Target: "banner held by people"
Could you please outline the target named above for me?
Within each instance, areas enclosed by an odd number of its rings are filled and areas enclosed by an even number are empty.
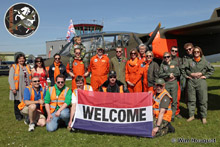
[[[75,117],[73,125],[73,128],[91,131],[111,133],[131,135],[137,136],[148,137],[152,137],[151,135],[153,126],[152,103],[152,93],[145,93],[147,92],[139,93],[114,93],[96,92],[92,92],[88,91],[78,90],[78,103],[76,109]]]

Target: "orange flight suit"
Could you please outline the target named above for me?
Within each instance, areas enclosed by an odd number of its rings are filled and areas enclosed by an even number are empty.
[[[139,59],[141,63],[146,61],[146,54],[144,53],[142,57],[141,56],[139,53]]]
[[[109,72],[110,63],[109,62],[109,57],[108,59],[107,55],[102,55],[101,59],[97,56],[99,55],[96,55],[92,57],[90,61],[90,66],[89,64],[88,72],[91,72],[92,76],[91,74],[91,85],[93,89],[93,91],[99,91],[99,87],[109,78],[107,76]]]
[[[131,60],[131,59],[127,61],[126,66],[126,72],[125,79],[126,81],[130,81],[130,82],[135,85],[133,86],[129,86],[131,85],[127,84],[129,92],[142,92],[142,84],[141,79],[142,75],[140,74],[142,74],[141,67],[140,68],[141,63],[139,59],[137,58],[136,57],[134,61]]]
[[[72,91],[77,88],[76,84],[75,79],[78,75],[83,76],[85,72],[85,68],[84,64],[82,60],[79,60],[75,59],[72,64],[72,71],[75,76],[72,78]],[[66,67],[66,70],[69,75],[70,70],[71,72],[69,64],[69,62]],[[84,76],[84,84],[86,84],[86,79]]]
[[[153,93],[154,92],[153,85],[152,87],[148,87],[148,72],[149,64],[152,62],[149,62],[149,63],[145,61],[145,63],[146,63],[144,67],[140,68],[142,69],[143,81],[143,92],[147,92],[151,91]],[[141,65],[142,67],[142,64]]]
[[[177,109],[175,115],[178,115],[180,112],[180,107],[179,109],[180,103],[181,94],[180,81],[177,81],[178,86],[177,99]]]

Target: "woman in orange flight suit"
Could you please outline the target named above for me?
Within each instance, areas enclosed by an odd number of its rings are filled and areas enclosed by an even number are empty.
[[[126,80],[129,92],[142,92],[142,88],[141,75],[142,77],[140,68],[141,63],[138,58],[138,53],[136,49],[132,49],[130,52],[130,60],[127,61],[126,66],[126,71],[125,80]]]

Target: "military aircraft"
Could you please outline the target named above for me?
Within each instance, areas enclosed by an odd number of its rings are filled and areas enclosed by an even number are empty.
[[[141,34],[137,33],[129,32],[103,32],[99,33],[89,34],[80,35],[82,39],[82,43],[86,46],[86,58],[88,62],[92,56],[96,54],[96,47],[101,44],[105,50],[105,54],[108,54],[109,58],[115,56],[115,49],[118,45],[122,45],[125,48],[124,55],[129,58],[129,53],[132,48],[137,48],[139,44],[143,43],[147,46],[149,50],[152,50],[154,54],[157,59],[162,59],[164,52],[169,52],[172,46],[178,46],[179,50],[179,56],[182,56],[186,53],[183,47],[185,43],[190,42],[196,45],[201,47],[205,56],[220,53],[220,42],[219,44],[220,36],[220,7],[214,10],[210,19],[203,21],[177,27],[165,29],[166,28],[160,28],[160,22],[154,31],[150,33]],[[63,59],[63,63],[66,65],[68,61],[70,55],[69,50],[72,46],[73,42],[73,37],[71,42],[67,43],[59,53],[64,57],[60,58]],[[45,61],[45,65],[48,66],[53,63],[53,59]]]

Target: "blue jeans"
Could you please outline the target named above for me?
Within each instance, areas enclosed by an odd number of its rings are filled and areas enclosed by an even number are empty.
[[[58,117],[55,116],[56,111],[55,110],[52,114],[52,118],[53,117],[50,122],[46,124],[46,127],[47,131],[51,132],[57,130],[58,126],[58,120],[61,119],[65,122],[65,123],[67,126],[70,118],[70,113],[69,108],[65,108],[65,109],[61,111],[60,116]]]

